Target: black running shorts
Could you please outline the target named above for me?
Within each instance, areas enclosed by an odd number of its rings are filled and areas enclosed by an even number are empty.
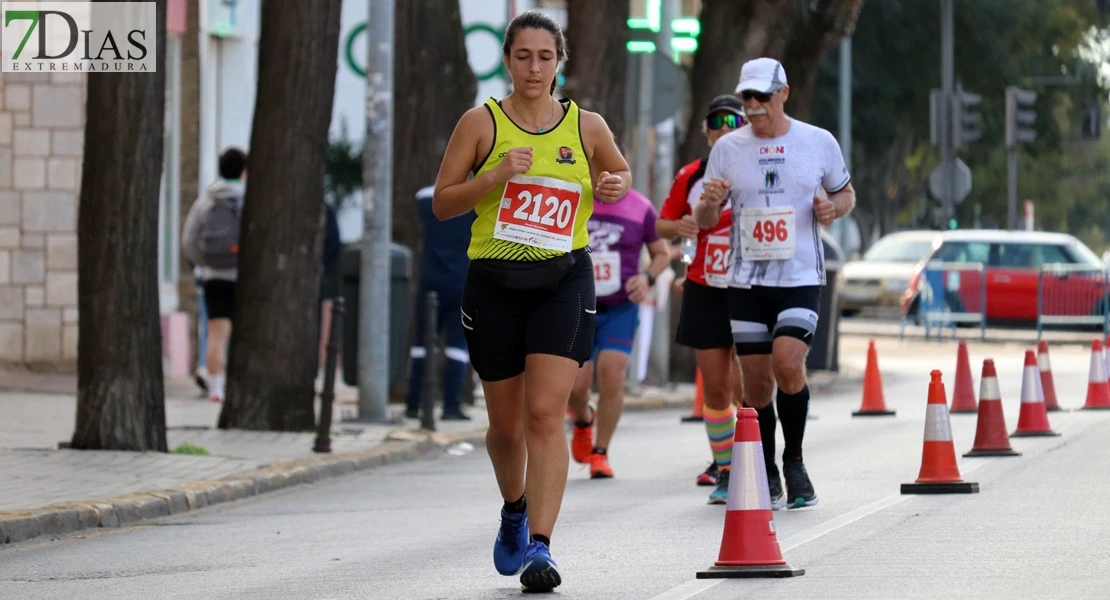
[[[816,330],[821,296],[822,286],[778,287],[754,286],[750,288],[729,288],[729,312],[732,335],[739,355],[771,355],[773,339],[783,336],[792,337],[811,345]]]
[[[680,316],[676,334],[676,343],[698,350],[703,349],[730,348],[734,343],[729,322],[728,299],[728,288],[717,288],[700,284],[687,279],[684,283],[680,311]]]
[[[211,320],[220,319],[231,319],[233,315],[235,290],[236,282],[230,281],[211,279],[204,282],[204,299],[207,312],[207,318]]]
[[[589,359],[595,331],[596,305],[592,262],[588,250],[582,249],[559,258],[532,263],[509,264],[505,261],[481,259],[472,261],[467,273],[461,304],[461,317],[472,365],[482,380],[492,382],[508,379],[524,372],[526,355],[547,354],[574,359],[580,366]]]

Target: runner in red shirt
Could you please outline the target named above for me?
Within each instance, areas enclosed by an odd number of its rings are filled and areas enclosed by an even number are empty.
[[[657,234],[664,239],[696,240],[696,252],[689,263],[682,289],[682,304],[676,338],[677,343],[693,348],[702,377],[704,397],[704,420],[714,461],[698,479],[698,485],[716,485],[707,502],[714,504],[726,504],[736,412],[734,404],[741,405],[742,390],[739,384],[739,367],[728,314],[727,281],[731,245],[729,235],[732,222],[731,211],[724,210],[715,228],[700,231],[693,217],[693,209],[702,194],[707,159],[697,159],[679,170],[656,224]],[[720,95],[711,102],[702,126],[710,147],[722,136],[742,126],[745,121],[742,103],[733,95]]]

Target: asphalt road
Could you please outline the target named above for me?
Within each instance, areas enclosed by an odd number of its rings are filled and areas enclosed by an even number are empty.
[[[898,485],[915,480],[919,468],[929,368],[943,368],[950,398],[955,345],[887,352],[881,358],[888,406],[899,412],[895,418],[851,418],[860,401],[859,391],[813,399],[805,459],[821,501],[816,507],[774,513],[779,539],[789,564],[807,569],[805,576],[783,580],[695,580],[695,573],[716,561],[723,529],[724,507],[705,505],[708,489],[693,486],[694,476],[707,465],[709,452],[701,425],[679,423],[680,412],[627,414],[610,453],[617,479],[595,482],[573,464],[563,510],[552,544],[564,578],[559,597],[591,599],[846,598],[1110,598],[1110,561],[1105,559],[1110,520],[1104,500],[1110,493],[1110,412],[1076,411],[1049,414],[1060,437],[1012,439],[1020,457],[960,459],[964,478],[981,483],[979,495],[901,496]],[[436,457],[285,491],[124,530],[101,531],[82,538],[27,543],[0,549],[0,599],[86,598],[137,599],[363,599],[517,598],[518,579],[496,575],[490,558],[500,502],[484,450],[467,455]],[[1082,406],[1087,384],[1087,361],[1080,355],[1053,357],[1060,403],[1069,409]],[[1009,347],[996,354],[1008,428],[1016,426],[1019,406],[1021,349]],[[973,414],[951,416],[957,453],[971,449],[976,421]],[[977,388],[980,355],[971,356]]]

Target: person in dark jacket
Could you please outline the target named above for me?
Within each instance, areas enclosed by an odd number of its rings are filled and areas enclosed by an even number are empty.
[[[430,186],[417,191],[416,199],[423,228],[423,248],[416,315],[417,327],[415,344],[410,351],[412,363],[406,418],[419,418],[424,370],[424,359],[428,350],[424,347],[425,323],[425,297],[430,290],[437,293],[438,309],[436,319],[445,348],[445,362],[442,387],[444,399],[442,420],[470,420],[460,406],[460,392],[467,374],[469,355],[460,316],[462,290],[469,263],[467,251],[476,214],[473,210],[459,217],[441,221],[434,216],[432,209],[434,187]]]

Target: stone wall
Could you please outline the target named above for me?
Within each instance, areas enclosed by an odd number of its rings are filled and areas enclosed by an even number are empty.
[[[84,138],[85,106],[85,75],[68,73],[39,74],[0,73],[0,362],[59,366],[75,363],[77,346],[77,212]]]

